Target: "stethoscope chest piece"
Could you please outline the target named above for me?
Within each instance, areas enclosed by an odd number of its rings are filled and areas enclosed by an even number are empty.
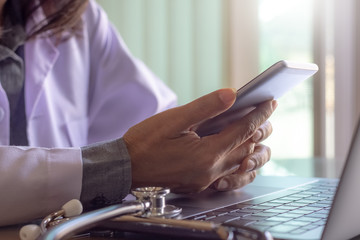
[[[167,188],[159,187],[140,187],[142,188],[137,188],[133,190],[132,189],[132,194],[138,199],[136,200],[145,201],[149,201],[151,204],[150,210],[146,213],[145,212],[146,216],[171,218],[176,216],[180,214],[182,210],[182,209],[173,205],[167,205],[165,200],[166,194],[167,196],[170,192],[171,191]]]

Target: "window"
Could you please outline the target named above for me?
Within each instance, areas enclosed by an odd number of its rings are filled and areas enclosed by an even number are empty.
[[[274,130],[273,134],[266,143],[271,146],[272,152],[272,160],[262,173],[289,175],[313,176],[313,147],[314,143],[313,132],[313,79],[309,79],[277,101],[279,105],[271,120]],[[314,62],[313,49],[313,0],[295,0],[291,1],[283,0],[260,0],[258,4],[259,30],[259,69],[263,70],[275,62],[283,59],[287,59],[297,61],[310,62]]]
[[[227,85],[221,80],[225,78],[223,62],[223,23],[222,0],[108,0],[97,0],[107,12],[111,20],[116,26],[133,54],[142,60],[164,81],[178,94],[179,104],[184,104],[202,95]]]

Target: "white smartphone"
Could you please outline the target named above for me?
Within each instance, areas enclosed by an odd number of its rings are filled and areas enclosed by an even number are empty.
[[[318,65],[311,63],[294,62],[292,61],[283,60],[274,64],[255,78],[239,89],[238,88],[236,100],[233,106],[225,112],[200,124],[195,130],[199,136],[205,136],[217,133],[224,129],[227,125],[244,116],[254,109],[257,105],[265,101],[274,99],[275,100],[282,96],[297,85],[315,74],[318,70]]]

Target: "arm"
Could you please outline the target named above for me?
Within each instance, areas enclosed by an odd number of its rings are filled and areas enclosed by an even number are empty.
[[[204,190],[217,180],[234,173],[234,167],[244,166],[245,172],[238,172],[231,188],[239,187],[251,182],[254,176],[254,166],[247,170],[247,164],[242,165],[244,161],[249,160],[248,153],[252,143],[248,144],[254,136],[262,127],[276,107],[276,102],[267,102],[262,104],[244,118],[231,125],[218,134],[200,138],[190,129],[197,124],[226,110],[231,106],[235,98],[235,93],[226,89],[214,92],[183,106],[165,111],[145,120],[131,128],[124,136],[125,142],[131,158],[131,183],[133,187],[156,185],[169,187],[178,192],[194,192]],[[0,188],[3,192],[0,201],[2,208],[0,218],[0,225],[8,225],[41,217],[54,210],[72,198],[79,198],[82,172],[81,163],[80,149],[58,149],[7,147],[0,147],[0,155],[2,159],[0,163]],[[102,147],[110,143],[116,152],[108,151],[110,158],[125,149],[121,139],[93,146],[87,150]],[[260,160],[258,167],[264,164],[270,157],[265,152],[255,151],[250,155],[253,160]],[[127,185],[118,192],[126,191],[130,187]],[[128,166],[129,161],[125,159],[123,163]],[[103,153],[96,150],[96,155]],[[91,167],[98,172],[99,168]],[[234,157],[233,152],[239,153]],[[91,188],[92,184],[84,187]],[[243,179],[236,183],[238,178]],[[128,156],[125,150],[124,156]]]
[[[59,208],[64,203],[74,198],[79,198],[81,188],[82,166],[80,149],[75,148],[63,149],[56,149],[6,146],[0,146],[0,153],[1,158],[0,165],[0,185],[1,193],[0,202],[1,208],[0,221],[0,225],[9,225],[42,217]]]
[[[131,172],[130,159],[123,141],[120,137],[133,125],[157,113],[176,106],[176,95],[148,69],[143,63],[132,56],[122,39],[107,18],[105,13],[94,1],[90,1],[89,6],[84,15],[85,34],[89,40],[90,66],[90,82],[88,102],[88,142],[92,145],[82,148],[82,153],[84,166],[81,199],[87,209],[99,207],[120,201],[129,191],[131,184]],[[112,141],[108,139],[117,139]]]
[[[1,196],[0,225],[17,223],[41,217],[58,208],[67,201],[73,198],[81,198],[86,204],[102,193],[111,200],[120,200],[128,191],[131,184],[129,157],[124,153],[121,158],[112,156],[127,152],[125,147],[110,149],[99,144],[81,148],[61,148],[65,146],[80,146],[111,139],[118,139],[132,125],[153,114],[174,106],[176,101],[175,95],[142,64],[131,56],[123,42],[109,22],[104,14],[94,1],[90,1],[89,7],[84,14],[84,36],[67,41],[58,46],[49,44],[50,40],[42,38],[31,40],[27,46],[27,64],[29,69],[26,81],[28,88],[26,94],[28,116],[28,129],[31,147],[27,148],[2,146],[0,154],[0,182]],[[93,176],[93,169],[98,167],[98,159],[103,160],[102,153],[107,155],[116,167],[107,170],[108,179],[99,179],[107,185],[103,190],[92,186],[99,178]],[[116,195],[109,195],[109,189],[120,188]],[[114,147],[111,141],[104,144]],[[52,50],[53,55],[46,54],[48,50]],[[72,101],[62,101],[61,96]],[[38,84],[45,80],[46,75],[46,84]],[[35,45],[40,49],[31,49]],[[42,148],[37,146],[46,146],[50,148]],[[124,173],[121,178],[119,171]],[[94,148],[97,153],[93,156]],[[48,43],[43,47],[42,43]]]

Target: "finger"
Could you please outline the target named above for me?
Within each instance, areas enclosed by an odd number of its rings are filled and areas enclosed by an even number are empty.
[[[136,125],[137,131],[145,133],[144,135],[152,133],[155,128],[158,135],[166,136],[171,138],[175,137],[199,123],[217,115],[231,107],[235,100],[236,96],[236,90],[229,88],[225,89],[221,89],[199,98],[185,105],[167,110],[144,120],[142,126],[153,126],[147,128]],[[161,114],[161,118],[157,115]],[[132,129],[136,129],[133,126]]]
[[[216,186],[219,182],[222,179],[226,176],[232,175],[236,173],[239,175],[243,174],[247,174],[247,173],[258,169],[263,166],[267,162],[268,162],[270,158],[271,152],[270,148],[264,145],[251,143],[249,140],[246,148],[242,145],[237,149],[232,152],[227,160],[224,164],[227,168],[223,170],[222,175],[224,177],[221,177],[210,186],[216,189],[215,185]],[[250,150],[249,146],[254,146],[253,152]],[[243,155],[247,149],[249,154]]]
[[[226,127],[223,131],[216,135],[208,136],[215,139],[213,142],[215,151],[219,151],[219,149],[225,149],[227,148],[231,150],[239,146],[253,136],[256,131],[271,115],[277,106],[277,102],[274,100],[268,101],[261,104],[248,114],[239,120]]]
[[[229,88],[221,89],[206,95],[195,100],[183,106],[177,108],[177,111],[174,111],[174,116],[172,116],[172,121],[173,131],[182,131],[186,130],[199,123],[215,116],[225,111],[232,106],[235,100],[236,96],[236,90]]]
[[[250,183],[255,179],[256,175],[256,171],[253,171],[245,173],[241,173],[238,171],[234,173],[223,177],[217,180],[211,187],[212,188],[219,191],[228,191],[240,188]]]
[[[260,126],[252,137],[252,140],[254,143],[258,143],[263,141],[270,136],[273,130],[271,123],[267,120]]]
[[[224,158],[222,161],[222,165],[220,169],[219,170],[219,174],[225,175],[230,174],[239,168],[243,160],[247,158],[248,156],[254,152],[255,148],[255,143],[253,143],[249,138],[249,140],[235,149],[230,152],[231,153],[224,154]]]
[[[241,164],[240,168],[240,172],[248,172],[259,169],[269,161],[271,156],[271,149],[268,147],[264,145],[260,144],[256,144],[254,152],[247,157]]]

